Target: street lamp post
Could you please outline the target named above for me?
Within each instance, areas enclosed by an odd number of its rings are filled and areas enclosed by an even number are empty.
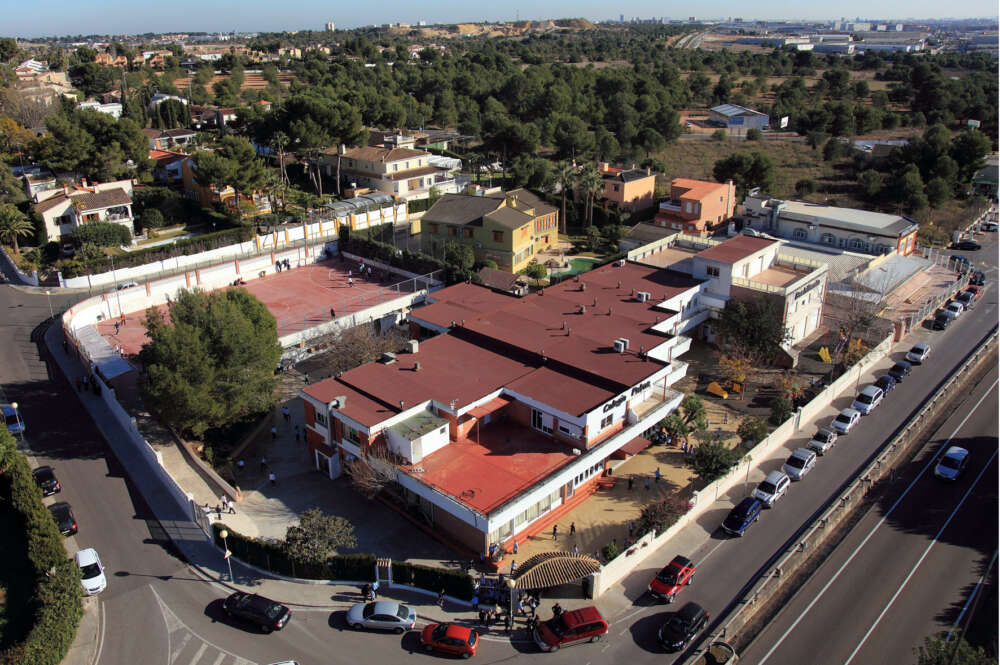
[[[18,434],[19,439],[23,441],[23,429],[22,424],[20,420],[19,414],[18,403],[14,402],[10,404],[14,411],[17,424]]]
[[[228,548],[227,539],[229,534],[227,530],[224,529],[219,532],[219,536],[223,539],[225,552],[223,554],[228,566],[229,576],[229,582],[234,582],[231,561],[231,553]]]
[[[46,289],[45,294],[47,297],[48,304],[50,311],[50,318],[54,318],[54,313],[51,302],[50,291]]]
[[[109,257],[112,270],[113,280],[115,288],[118,307],[119,307],[119,317],[123,316],[123,312],[120,300],[120,292],[118,288],[117,280],[115,271],[114,262],[113,256]]]
[[[745,481],[745,496],[749,496],[749,475],[751,468],[752,456],[748,454],[745,458],[747,465],[747,469]]]
[[[509,590],[509,614],[511,621],[512,628],[515,617],[515,587],[516,583],[514,579],[509,576],[506,580]]]

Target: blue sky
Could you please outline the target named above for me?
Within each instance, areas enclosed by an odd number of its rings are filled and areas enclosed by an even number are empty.
[[[790,2],[779,0],[758,0],[752,3],[715,0],[696,2],[633,1],[616,4],[586,0],[548,0],[540,2],[473,3],[468,1],[432,0],[422,2],[387,0],[371,3],[309,0],[287,3],[264,0],[214,2],[210,0],[91,0],[85,3],[67,0],[0,0],[0,35],[25,37],[54,35],[195,31],[272,31],[321,28],[329,20],[344,28],[393,22],[415,23],[420,20],[444,23],[533,19],[581,16],[594,20],[632,16],[683,18],[693,15],[703,19],[720,17],[822,19],[857,16],[886,19],[961,17],[996,17],[997,0],[953,0],[945,4],[926,0],[883,0],[877,4],[878,15],[869,14],[877,6],[858,0],[836,3],[795,3],[796,17],[789,16]]]

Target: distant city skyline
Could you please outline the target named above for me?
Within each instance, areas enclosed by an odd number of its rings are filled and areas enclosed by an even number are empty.
[[[29,4],[19,0],[0,0],[0,35],[24,38],[100,34],[130,34],[184,32],[275,32],[301,30],[323,30],[328,21],[343,29],[400,22],[414,25],[421,21],[434,23],[485,22],[582,17],[593,21],[661,17],[684,20],[691,16],[706,20],[733,18],[769,20],[836,20],[842,18],[900,22],[957,18],[996,18],[998,9],[995,0],[956,0],[943,7],[938,2],[889,0],[879,3],[874,16],[872,4],[854,1],[831,5],[798,6],[805,15],[787,18],[788,4],[774,0],[761,0],[752,6],[716,0],[698,3],[696,10],[686,3],[666,3],[641,0],[611,7],[606,2],[554,0],[540,3],[502,3],[498,5],[472,6],[468,3],[447,0],[417,5],[391,0],[380,2],[361,13],[342,4],[307,0],[289,5],[258,0],[216,3],[180,0],[164,3],[143,3],[121,0],[94,0],[84,5],[66,0],[52,0]],[[949,16],[934,16],[944,8]]]

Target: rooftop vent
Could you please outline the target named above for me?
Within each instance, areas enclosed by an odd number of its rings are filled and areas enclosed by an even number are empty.
[[[621,289],[622,284],[621,280],[618,280],[617,284],[617,288],[620,289]]]
[[[626,264],[626,259],[620,259],[617,263],[618,267],[624,267]]]
[[[396,354],[391,352],[383,352],[380,358],[380,362],[384,364],[390,364],[396,361]]]
[[[623,353],[626,349],[625,344],[622,339],[616,339],[613,343],[613,348],[616,353]]]
[[[584,282],[580,282],[580,291],[585,291],[586,289],[586,283]]]
[[[646,302],[650,300],[651,296],[650,292],[640,291],[636,293],[636,297],[639,302]]]
[[[420,363],[421,362],[418,361],[414,362],[413,371],[416,372],[420,371],[421,367]]]
[[[586,306],[581,304],[579,307],[578,312],[580,314],[584,314],[586,311]]]

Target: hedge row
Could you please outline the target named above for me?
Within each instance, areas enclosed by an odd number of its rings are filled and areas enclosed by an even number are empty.
[[[424,254],[407,250],[398,250],[393,245],[353,235],[343,226],[340,241],[340,250],[369,258],[421,275],[428,274],[435,271],[448,269],[448,265],[437,259]]]
[[[221,548],[225,546],[219,534],[223,528],[228,531],[226,543],[233,556],[247,563],[280,575],[308,579],[339,580],[361,582],[374,582],[376,556],[371,554],[357,554],[335,555],[324,564],[313,564],[291,560],[284,552],[280,542],[247,537],[217,522],[213,524],[215,544]],[[411,585],[437,593],[443,588],[448,595],[469,601],[474,594],[472,578],[463,571],[437,568],[403,562],[392,562],[394,582]]]
[[[254,237],[254,229],[247,226],[241,226],[178,240],[172,243],[134,251],[115,257],[115,268],[122,268],[142,265],[175,257],[196,254],[214,249],[247,241]],[[97,259],[83,264],[89,273],[100,273],[110,270],[110,262],[106,259]]]
[[[0,652],[0,665],[58,665],[66,655],[75,637],[77,627],[82,615],[80,571],[73,561],[69,560],[60,534],[54,520],[42,501],[42,494],[35,482],[26,459],[19,453],[0,456],[9,459],[9,466],[0,473],[0,500],[8,502],[18,516],[24,530],[27,547],[25,554],[34,570],[35,582],[32,606],[25,609],[33,614],[32,627],[23,641]],[[6,428],[0,431],[0,451],[15,451],[17,446]]]

